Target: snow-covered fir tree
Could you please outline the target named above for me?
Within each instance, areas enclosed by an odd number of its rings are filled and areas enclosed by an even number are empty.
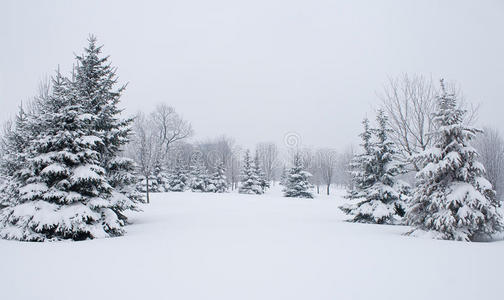
[[[254,159],[254,169],[256,174],[259,181],[259,185],[261,186],[263,193],[270,187],[270,183],[267,179],[265,174],[260,164],[259,153],[256,151]]]
[[[226,170],[223,162],[220,162],[217,166],[215,171],[212,176],[210,186],[209,184],[208,191],[211,192],[220,193],[224,193],[228,191],[228,187],[227,178],[225,174]]]
[[[377,123],[378,127],[375,129],[370,129],[368,120],[363,121],[364,131],[361,135],[363,142],[364,153],[357,156],[352,163],[354,185],[353,183],[353,189],[349,191],[347,198],[355,199],[359,202],[342,206],[341,209],[348,214],[352,215],[352,221],[356,222],[386,224],[394,224],[399,222],[404,213],[404,202],[407,198],[408,189],[407,184],[399,180],[397,176],[404,173],[403,165],[399,162],[394,143],[390,140],[389,135],[391,131],[388,125],[388,118],[383,111],[379,110],[377,116]],[[372,141],[372,135],[375,135],[375,142]]]
[[[53,84],[53,94],[48,100],[40,104],[41,112],[31,120],[31,126],[41,128],[40,133],[34,137],[27,149],[28,153],[25,166],[20,175],[19,196],[15,203],[2,210],[2,224],[0,234],[3,238],[33,241],[40,241],[56,239],[73,239],[77,240],[94,237],[101,237],[122,234],[122,224],[117,215],[107,206],[112,198],[112,190],[106,179],[104,170],[99,165],[100,156],[95,146],[102,141],[94,135],[90,125],[90,116],[85,115],[79,99],[72,94],[68,87],[68,81],[58,73]]]
[[[138,177],[136,173],[136,165],[133,160],[122,156],[118,153],[117,157],[109,159],[106,170],[107,178],[108,182],[114,190],[113,194],[115,199],[111,209],[119,216],[125,225],[127,222],[127,217],[122,213],[127,210],[140,211],[139,203],[145,203],[141,195],[136,188],[138,181]]]
[[[115,119],[106,125],[98,128],[97,121],[104,114],[98,103],[94,111],[88,103],[111,90],[100,84],[107,78],[115,82],[114,78],[98,76],[89,82],[88,90],[101,89],[93,93],[83,94],[84,88],[79,85],[76,78],[82,71],[77,68],[71,80],[64,77],[58,72],[53,81],[52,90],[47,97],[39,99],[27,118],[25,124],[31,137],[24,147],[18,150],[20,157],[24,158],[23,167],[13,171],[8,178],[15,190],[8,206],[0,211],[0,234],[1,238],[29,241],[42,241],[67,239],[80,240],[90,238],[109,237],[123,234],[126,218],[123,213],[126,209],[138,209],[137,204],[140,200],[134,186],[136,179],[132,172],[134,167],[131,160],[120,158],[121,146],[127,143],[127,123],[114,114]],[[118,103],[120,94],[107,104],[109,112],[119,111],[114,108]],[[110,138],[109,143],[104,140]]]
[[[175,164],[170,175],[169,188],[170,191],[177,192],[182,192],[186,190],[188,183],[189,179],[187,175],[185,170],[184,165],[180,157],[177,157]]]
[[[406,215],[407,223],[415,228],[411,233],[418,234],[428,231],[434,238],[465,241],[473,241],[493,234],[502,230],[502,217],[499,212],[495,194],[489,181],[485,177],[484,166],[477,161],[478,153],[469,143],[480,130],[463,124],[462,120],[465,112],[457,107],[457,100],[455,95],[446,92],[443,81],[441,81],[441,93],[437,101],[437,109],[434,120],[436,126],[433,133],[435,140],[434,146],[418,155],[416,159],[423,167],[417,174],[417,184],[412,198],[411,205]]]
[[[259,178],[258,178],[255,166],[250,156],[250,152],[247,150],[244,157],[242,166],[241,177],[240,179],[241,183],[239,187],[239,193],[246,194],[262,194],[263,192]]]
[[[169,191],[169,189],[170,175],[165,170],[161,163],[157,163],[154,167],[153,174],[152,189],[149,191],[154,192],[165,192]]]
[[[165,168],[161,166],[161,163],[155,163],[153,167],[153,171],[148,177],[148,182],[146,176],[139,176],[138,181],[136,186],[138,191],[143,192],[141,193],[146,193],[148,187],[150,193],[159,193],[166,192],[170,190],[170,174],[163,169]]]
[[[350,164],[352,184],[347,192],[346,198],[351,199],[361,199],[366,197],[368,188],[373,185],[375,181],[373,165],[374,153],[374,149],[371,142],[372,136],[372,132],[369,124],[369,120],[365,118],[362,123],[363,127],[363,132],[359,135],[363,141],[361,145],[363,152],[354,156]],[[347,213],[351,213],[347,209],[343,208]]]
[[[148,188],[149,193],[156,192],[158,192],[158,187],[156,179],[156,175],[155,177],[154,174],[152,174],[148,176],[148,181],[146,177],[142,175],[138,175],[136,187],[138,192],[146,193]]]
[[[314,197],[311,191],[313,185],[308,181],[312,175],[308,172],[304,170],[302,160],[300,155],[297,153],[294,155],[293,166],[289,171],[286,180],[285,186],[283,190],[285,197],[312,198]]]
[[[5,134],[1,137],[0,150],[2,155],[0,159],[0,174],[3,178],[0,184],[0,207],[8,206],[10,202],[18,197],[19,178],[21,169],[23,169],[25,165],[27,152],[26,149],[33,133],[32,132],[33,128],[28,128],[28,115],[21,105],[13,123],[5,130]]]
[[[135,173],[136,166],[133,160],[124,156],[122,152],[129,140],[133,118],[122,118],[120,115],[122,111],[119,107],[120,98],[125,89],[125,85],[117,87],[117,81],[116,68],[109,63],[109,56],[102,56],[102,46],[97,46],[97,40],[95,36],[91,35],[88,40],[88,45],[84,50],[84,54],[75,57],[77,62],[71,83],[71,93],[80,99],[83,111],[83,116],[89,116],[89,121],[95,136],[99,138],[102,142],[95,145],[100,155],[100,165],[105,171],[109,183],[115,191],[117,201],[111,209],[125,221],[125,217],[122,212],[126,210],[137,210],[137,204],[144,201],[141,194],[135,188],[138,178]]]
[[[192,158],[192,163],[190,173],[190,187],[191,191],[196,192],[206,192],[209,179],[208,171],[201,157],[198,155]]]

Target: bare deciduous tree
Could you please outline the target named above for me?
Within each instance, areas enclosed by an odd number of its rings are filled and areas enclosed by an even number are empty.
[[[496,191],[498,199],[502,201],[504,198],[502,195],[504,191],[504,140],[499,131],[493,128],[485,128],[483,134],[478,135],[475,141],[475,148],[477,149],[480,156],[480,162],[485,166],[487,178],[493,186]]]
[[[277,145],[273,143],[259,143],[256,147],[261,165],[264,169],[266,179],[270,182],[276,180],[275,173],[279,166],[279,158],[278,160],[279,153]]]
[[[344,152],[339,155],[336,168],[335,174],[335,178],[334,182],[339,185],[343,187],[349,187],[352,183],[352,179],[350,167],[350,164],[355,154],[355,149],[351,146],[345,149]]]
[[[231,189],[234,190],[238,186],[240,170],[241,156],[241,148],[235,144],[234,139],[225,136],[219,137],[216,142],[216,149],[217,153],[224,165],[226,169],[226,176],[231,186]]]
[[[153,172],[155,167],[165,162],[168,158],[172,145],[178,142],[181,142],[192,135],[193,131],[190,123],[184,120],[177,114],[173,108],[164,104],[157,106],[155,110],[148,117],[141,113],[136,116],[133,128],[133,133],[132,140],[127,151],[128,155],[133,158],[139,167],[139,171],[145,179],[147,204],[150,202],[149,195],[149,179]]]
[[[431,80],[421,76],[415,76],[411,77],[405,73],[402,77],[396,78],[389,78],[388,85],[381,96],[383,109],[387,112],[393,132],[393,138],[395,143],[399,146],[401,151],[405,156],[406,161],[413,155],[427,148],[431,143],[431,138],[428,134],[433,128],[432,112],[435,110],[435,98],[436,92]],[[414,166],[418,171],[418,166]]]
[[[146,197],[147,203],[150,203],[149,190],[149,180],[156,164],[159,161],[162,154],[162,146],[161,141],[159,138],[159,133],[155,130],[156,128],[151,119],[147,118],[143,113],[138,113],[133,124],[133,135],[126,154],[134,159],[138,166],[139,172],[144,178],[146,182]]]
[[[232,190],[237,189],[240,181],[240,171],[242,167],[242,162],[241,158],[242,156],[243,150],[240,146],[234,145],[232,149],[233,149],[233,153],[231,157],[231,159],[229,163],[229,170],[228,170],[230,178],[231,186]]]
[[[433,114],[436,109],[436,98],[439,93],[438,84],[434,83],[432,79],[419,75],[412,75],[404,74],[396,78],[390,78],[382,93],[378,96],[382,99],[382,107],[388,115],[391,128],[393,132],[391,137],[398,147],[402,155],[404,161],[411,162],[410,158],[414,155],[424,150],[433,144],[432,137],[429,133],[433,130]],[[456,94],[458,99],[462,99],[460,103],[461,108],[468,111],[465,118],[464,123],[471,124],[476,120],[478,107],[464,101],[462,93],[456,84],[448,84],[447,87],[450,93]],[[420,167],[413,163],[412,164],[413,169],[418,171]]]
[[[159,104],[150,116],[161,146],[165,157],[168,155],[171,145],[176,142],[180,141],[192,136],[193,132],[191,124],[185,120],[176,112],[174,108],[165,104]]]
[[[334,178],[335,169],[337,165],[338,157],[338,153],[332,149],[325,148],[317,150],[316,155],[317,166],[319,170],[321,180],[326,186],[326,191],[327,195],[330,195],[330,186],[333,182]]]

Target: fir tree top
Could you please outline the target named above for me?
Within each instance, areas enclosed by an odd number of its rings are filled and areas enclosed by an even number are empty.
[[[108,61],[110,56],[101,57],[102,46],[96,46],[97,40],[95,36],[91,35],[88,40],[88,45],[84,50],[84,54],[76,56],[77,64],[74,71],[74,90],[78,95],[83,104],[84,112],[87,116],[93,116],[93,125],[95,129],[102,133],[103,145],[100,151],[109,156],[113,156],[122,149],[119,149],[128,142],[128,137],[133,119],[120,119],[121,110],[118,106],[122,93],[127,85],[116,87],[118,79],[116,73],[116,68],[112,67]]]

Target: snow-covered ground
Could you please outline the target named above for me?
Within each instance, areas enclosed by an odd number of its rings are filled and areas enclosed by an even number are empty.
[[[257,299],[263,300],[300,299],[318,300],[325,299],[503,299],[504,243],[464,243],[413,238],[400,235],[408,228],[397,226],[383,226],[347,223],[337,207],[344,202],[339,196],[321,196],[313,200],[281,198],[279,188],[275,188],[264,196],[229,194],[169,193],[152,195],[152,204],[144,208],[144,213],[131,214],[132,225],[127,227],[128,234],[124,237],[80,242],[33,243],[0,241],[0,252],[2,259],[0,270],[0,299],[60,299],[64,300],[91,299],[163,299],[234,300]]]

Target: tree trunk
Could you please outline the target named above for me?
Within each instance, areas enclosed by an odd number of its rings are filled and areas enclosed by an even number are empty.
[[[317,186],[317,194],[319,194],[320,193],[319,186],[318,184]]]
[[[149,179],[147,175],[146,178],[146,200],[148,204],[150,203],[149,192]]]
[[[330,195],[330,184],[328,184],[327,187],[327,195]]]

